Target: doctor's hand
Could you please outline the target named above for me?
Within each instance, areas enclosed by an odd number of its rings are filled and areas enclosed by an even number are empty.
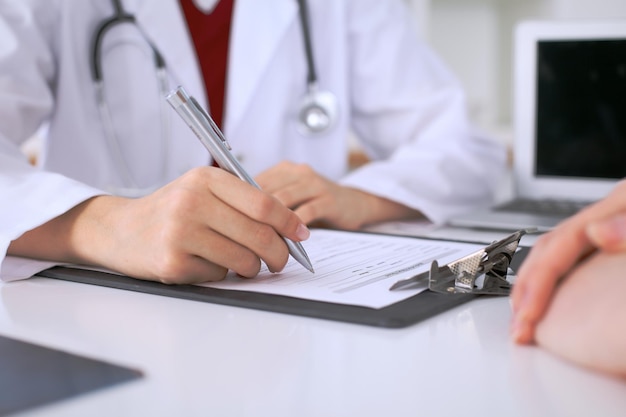
[[[513,319],[511,331],[513,339],[519,343],[530,343],[534,341],[536,326],[545,313],[558,284],[565,277],[575,272],[581,262],[591,254],[598,251],[611,253],[626,252],[626,181],[621,181],[607,197],[566,220],[537,241],[519,270],[512,293]]]
[[[309,231],[299,217],[273,197],[221,169],[210,167],[194,169],[148,196],[136,200],[109,196],[94,197],[42,226],[27,233],[10,245],[10,253],[15,255],[100,266],[134,277],[170,283],[196,283],[223,279],[229,269],[244,277],[253,277],[259,272],[262,259],[271,271],[281,271],[289,258],[288,248],[279,234],[296,241],[305,240],[309,235]]]
[[[329,227],[347,230],[355,230],[365,225],[381,221],[417,217],[419,213],[398,203],[352,188],[342,186],[323,177],[306,164],[297,164],[289,162],[282,162],[258,175],[255,179],[263,190],[272,194],[286,206],[294,209],[296,214],[307,224],[320,223]]]

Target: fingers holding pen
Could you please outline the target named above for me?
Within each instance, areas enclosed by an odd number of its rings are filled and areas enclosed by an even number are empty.
[[[213,174],[222,178],[215,178],[216,182],[212,187],[212,192],[235,209],[257,222],[270,226],[280,235],[295,241],[302,241],[308,239],[310,232],[302,220],[291,210],[273,196],[250,185],[223,171],[219,170]]]
[[[229,238],[231,242],[236,244],[240,247],[218,251],[224,255],[217,261],[243,276],[250,277],[257,275],[260,266],[258,258],[263,259],[271,272],[281,271],[287,262],[289,254],[283,236],[295,241],[306,240],[310,234],[308,229],[296,214],[270,195],[221,170],[206,168],[211,171],[206,175],[210,178],[204,178],[205,173],[199,172],[204,177],[199,180],[206,181],[211,192],[222,204],[204,205],[207,225],[211,230]],[[213,252],[209,242],[200,245],[194,249],[208,258]],[[239,255],[231,259],[230,254],[241,254],[246,253],[256,255],[256,263],[247,256],[243,258]]]
[[[215,205],[206,214],[213,219],[207,219],[207,224],[195,233],[194,239],[190,239],[190,246],[188,250],[204,258],[225,266],[244,277],[254,277],[259,271],[261,265],[260,260],[264,261],[270,271],[275,272],[282,270],[287,262],[289,254],[286,244],[278,233],[269,225],[252,219],[227,205]]]

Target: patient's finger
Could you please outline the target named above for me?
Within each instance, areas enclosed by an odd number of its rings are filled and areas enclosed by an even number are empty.
[[[600,249],[612,252],[626,251],[626,214],[619,214],[604,220],[590,223],[586,230],[589,239]]]

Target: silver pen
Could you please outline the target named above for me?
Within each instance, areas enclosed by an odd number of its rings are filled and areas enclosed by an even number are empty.
[[[182,87],[178,87],[177,89],[169,93],[166,98],[168,102],[191,129],[209,152],[221,168],[227,171],[259,189],[261,188],[244,169],[230,151],[232,149],[220,130],[209,115],[198,103],[194,98],[188,95]],[[286,244],[292,257],[311,272],[315,272],[306,252],[299,242],[295,242],[287,238],[283,237]]]

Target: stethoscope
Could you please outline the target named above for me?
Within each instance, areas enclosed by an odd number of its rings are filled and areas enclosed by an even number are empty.
[[[146,187],[139,187],[131,173],[130,166],[121,149],[121,144],[115,131],[110,110],[105,96],[102,66],[102,44],[106,34],[113,28],[123,24],[129,24],[137,26],[135,16],[125,12],[119,0],[112,0],[114,15],[99,24],[93,36],[91,54],[91,74],[95,89],[96,100],[106,139],[114,158],[118,161],[117,166],[123,181],[126,187],[119,187],[109,186],[107,190],[115,194],[128,197],[139,197],[150,193],[158,188],[158,186]],[[169,119],[169,113],[164,100],[159,100],[159,107],[161,130],[161,142],[162,148],[161,173],[162,177],[160,183],[165,185],[168,168],[168,158],[167,151],[170,140]],[[151,43],[147,42],[153,56],[159,93],[159,97],[165,97],[168,92],[168,80],[165,61],[160,53]]]
[[[115,159],[119,161],[119,168],[125,184],[129,184],[130,188],[118,187],[111,190],[116,194],[128,196],[140,196],[148,193],[157,187],[139,188],[131,173],[130,166],[124,157],[120,142],[117,137],[112,120],[111,113],[105,96],[102,66],[102,43],[107,33],[112,29],[123,24],[137,25],[135,16],[124,11],[120,0],[111,0],[114,10],[114,14],[100,23],[93,36],[91,52],[91,72],[96,94],[96,99],[106,138]],[[318,79],[313,55],[309,24],[309,14],[306,0],[297,0],[304,44],[307,68],[306,93],[299,105],[297,116],[297,130],[304,136],[315,136],[330,131],[338,119],[338,106],[336,96],[328,91],[321,91],[318,86]],[[169,91],[165,61],[155,46],[148,42],[153,54],[160,97],[165,97]],[[169,114],[165,105],[165,99],[160,102],[160,116],[162,127],[161,140],[163,145],[162,162],[162,171],[164,177],[167,172],[167,155],[165,151],[170,140],[169,135]]]
[[[337,119],[338,107],[336,96],[332,93],[328,91],[320,91],[318,87],[318,82],[316,69],[312,49],[312,43],[310,34],[308,6],[305,0],[296,0],[298,1],[302,32],[307,65],[307,90],[305,95],[300,104],[298,115],[298,130],[305,135],[314,135],[323,133],[329,131],[333,126]]]

